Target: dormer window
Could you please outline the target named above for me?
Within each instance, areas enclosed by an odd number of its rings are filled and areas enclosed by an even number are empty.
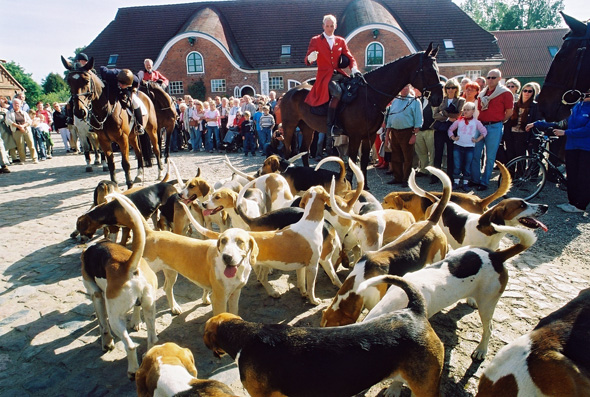
[[[454,44],[452,39],[444,39],[443,42],[446,50],[453,50],[455,49]]]
[[[557,53],[559,49],[557,46],[548,46],[548,50],[552,58],[554,58]]]
[[[116,66],[116,65],[118,58],[119,55],[117,54],[112,54],[114,55],[110,55],[107,64],[107,66]]]
[[[281,56],[290,56],[291,54],[291,45],[282,45],[281,48]]]

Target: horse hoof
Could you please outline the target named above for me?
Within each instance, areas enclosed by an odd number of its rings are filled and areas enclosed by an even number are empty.
[[[94,162],[94,165],[100,165],[100,160],[99,162],[98,160]]]
[[[93,168],[91,166],[87,166],[85,170],[87,172],[93,172]]]
[[[103,166],[102,171],[104,172],[108,172],[109,171],[108,166]]]
[[[137,176],[134,180],[133,183],[141,183],[142,181],[141,177]]]

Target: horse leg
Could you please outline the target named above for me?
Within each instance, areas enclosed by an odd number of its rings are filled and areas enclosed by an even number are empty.
[[[86,172],[93,172],[93,169],[91,165],[90,151],[85,149],[84,154],[86,162]]]
[[[305,151],[308,153],[302,157],[302,161],[304,166],[309,167],[309,159],[310,153],[309,155],[310,148],[313,138],[314,130],[303,122],[299,123],[300,130],[302,134],[302,143],[300,151]]]
[[[167,131],[170,130],[165,127],[163,127],[164,133],[165,138],[166,136],[165,147],[165,163],[168,163],[169,154],[171,149],[171,143],[172,131]]]
[[[121,161],[122,167],[124,171],[125,179],[128,189],[132,187],[135,182],[138,182],[137,178],[133,181],[131,180],[130,175],[129,149],[129,142],[127,138],[132,139],[127,136],[123,136],[117,143],[119,144],[122,159]],[[143,164],[141,161],[141,151],[134,146],[135,152],[138,159],[138,174],[140,169],[143,171]],[[141,180],[139,178],[139,183]]]
[[[103,172],[109,171],[109,168],[107,162],[106,156],[104,152],[102,151],[100,152],[101,160],[101,161]]]
[[[369,139],[363,139],[361,143],[361,168],[365,181],[364,186],[364,190],[370,191],[368,182],[367,173],[368,165],[370,161],[370,151],[372,143]]]
[[[158,181],[162,179],[162,175],[163,167],[161,159],[161,154],[160,147],[158,141],[158,130],[154,129],[152,134],[148,132],[149,136],[155,155],[158,167],[158,172],[157,179]]]
[[[115,174],[114,154],[111,147],[111,142],[104,133],[98,134],[98,141],[107,160],[108,166],[108,170],[110,173],[110,178],[113,183],[118,184]],[[105,167],[103,162],[103,171],[106,171]]]

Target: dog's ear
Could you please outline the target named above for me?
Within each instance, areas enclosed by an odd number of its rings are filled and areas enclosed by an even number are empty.
[[[276,172],[280,170],[280,161],[278,157],[271,157],[270,160],[270,165],[272,172]]]
[[[499,225],[505,225],[505,216],[506,208],[503,203],[500,202],[495,206],[484,213],[481,217],[482,220],[486,220],[490,223],[493,223]]]
[[[198,183],[199,189],[202,194],[203,197],[208,195],[210,193],[211,189],[210,185],[204,180],[199,180]],[[199,175],[200,173],[200,167],[199,169]]]
[[[227,223],[228,215],[228,213],[224,210],[222,210],[221,213],[221,217],[224,224]]]
[[[251,235],[250,237],[250,264],[252,265],[256,264],[258,253],[259,255],[259,249],[257,244],[255,240]]]
[[[309,199],[309,194],[306,192],[302,197],[300,201],[299,206],[301,208],[305,208]]]
[[[402,210],[406,207],[404,205],[405,203],[402,198],[398,195],[398,196],[393,197],[393,202],[394,206],[392,209]]]
[[[195,377],[197,377],[197,370],[195,364],[194,357],[190,349],[186,348],[182,348],[183,354],[183,356],[181,360],[184,366],[190,374],[194,376]]]
[[[195,177],[198,177],[196,178],[200,177],[201,171],[200,167],[198,167],[197,172]]]

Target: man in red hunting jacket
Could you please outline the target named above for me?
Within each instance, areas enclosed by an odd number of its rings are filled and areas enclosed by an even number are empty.
[[[336,125],[335,120],[336,111],[342,92],[338,82],[348,76],[343,69],[349,66],[353,75],[361,74],[357,67],[357,62],[349,50],[343,37],[333,35],[337,25],[336,18],[332,15],[326,15],[323,19],[323,33],[312,38],[310,42],[305,60],[306,64],[310,65],[316,62],[318,67],[316,80],[312,88],[305,101],[309,106],[318,106],[330,101],[328,109],[327,121],[328,131],[332,136],[342,135],[343,130]]]

